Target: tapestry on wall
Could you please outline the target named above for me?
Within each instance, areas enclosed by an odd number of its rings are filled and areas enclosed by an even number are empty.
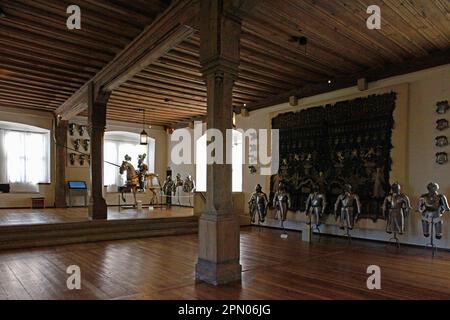
[[[272,129],[280,129],[280,167],[278,173],[271,177],[271,200],[278,187],[280,180],[286,181],[291,197],[291,210],[298,211],[304,211],[308,194],[312,191],[312,186],[317,185],[327,196],[327,213],[332,213],[337,196],[342,192],[344,184],[351,184],[355,192],[360,196],[363,207],[361,217],[377,219],[382,217],[381,208],[384,197],[389,191],[389,178],[391,167],[391,159],[390,154],[392,147],[393,112],[395,108],[396,93],[392,92],[387,94],[371,96],[324,106],[310,108],[296,112],[292,112],[281,114],[272,119]]]

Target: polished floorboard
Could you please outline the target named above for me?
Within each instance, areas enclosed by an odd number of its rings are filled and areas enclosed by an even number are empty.
[[[57,209],[53,208],[39,209],[0,209],[0,226],[5,225],[21,225],[38,224],[61,223],[80,222],[89,220],[87,208],[81,208],[71,208]],[[121,208],[119,212],[119,207],[108,207],[108,220],[131,219],[144,219],[163,218],[184,217],[193,215],[193,208],[173,206],[169,208],[163,207],[164,208],[156,207],[151,210],[145,208],[140,212],[134,209]]]
[[[153,238],[92,243],[24,250],[0,251],[0,299],[299,299],[450,299],[450,252],[440,251],[433,260],[428,249],[402,246],[399,250],[386,244],[354,240],[350,246],[344,239],[323,237],[319,243],[315,242],[311,245],[300,240],[298,233],[290,233],[287,240],[279,238],[279,231],[246,226],[241,231],[241,260],[243,275],[241,282],[220,287],[216,287],[203,283],[195,283],[194,270],[197,258],[197,235],[170,236]],[[67,277],[66,270],[71,264],[81,267],[82,290],[69,291],[66,285]],[[378,265],[381,269],[381,290],[368,290],[366,284],[368,276],[367,267],[371,265]]]

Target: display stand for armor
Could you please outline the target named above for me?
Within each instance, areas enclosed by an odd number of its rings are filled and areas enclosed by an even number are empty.
[[[309,217],[309,226],[310,230],[309,235],[309,240],[310,244],[312,242],[312,238],[314,231],[317,231],[318,237],[319,235],[318,240],[319,238],[318,242],[320,242],[321,232],[319,225],[316,223],[317,224],[312,224],[312,214],[310,214]]]
[[[283,239],[287,239],[288,237],[288,235],[286,231],[284,226],[284,222],[282,218],[281,221],[281,226],[283,230],[282,234],[279,236]]]
[[[284,239],[288,239],[288,235],[285,229],[284,224],[285,219],[286,221],[287,213],[288,211],[291,206],[291,199],[289,194],[286,190],[286,186],[284,182],[282,181],[279,183],[279,187],[277,192],[274,197],[274,206],[276,209],[276,215],[280,220],[281,227],[283,230],[283,232],[280,237]]]
[[[262,229],[262,228],[259,218],[258,220],[258,233],[261,233]]]
[[[178,189],[183,186],[176,186],[175,189],[175,193],[177,196],[177,201],[179,206],[181,206],[180,195],[180,193]]]
[[[432,252],[432,257],[434,258],[437,252],[437,247],[435,243],[434,244],[435,229],[435,225],[434,218],[432,218],[431,221],[430,230],[431,228],[430,239],[430,243],[426,244],[425,248],[431,248]]]
[[[350,229],[348,228],[346,228],[346,232],[345,235],[347,238],[348,243],[350,246],[352,242],[352,238],[350,233]]]
[[[193,198],[193,193],[189,192],[187,198],[188,196],[189,206],[192,206],[191,197]]]
[[[397,248],[400,248],[400,242],[397,236],[397,232],[395,230],[394,232],[393,231],[394,235],[393,237],[392,237],[388,240],[389,244],[395,244]]]

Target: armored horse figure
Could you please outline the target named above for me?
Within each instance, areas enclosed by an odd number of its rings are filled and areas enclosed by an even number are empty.
[[[150,204],[154,204],[157,199],[158,191],[161,192],[161,185],[158,174],[153,173],[149,173],[148,165],[144,162],[147,155],[145,153],[138,156],[138,169],[137,173],[139,178],[139,189],[144,190],[144,191],[148,189],[152,195],[150,202]]]

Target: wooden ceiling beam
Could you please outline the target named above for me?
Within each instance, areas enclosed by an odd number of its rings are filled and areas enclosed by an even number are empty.
[[[0,74],[0,79],[4,79],[13,80],[22,83],[42,84],[45,86],[52,86],[58,88],[62,90],[68,90],[72,94],[79,86],[76,81],[70,82],[64,82],[51,78],[47,78],[34,74],[28,70],[21,72],[16,72],[12,71],[7,77]],[[0,62],[0,67],[4,67],[3,66]],[[2,70],[7,70],[6,68]]]
[[[121,70],[112,69],[113,74],[105,76],[111,80],[106,81],[103,87],[108,91],[112,91],[116,89],[121,85],[132,78],[141,71],[158,59],[164,55],[170,50],[194,33],[194,29],[185,25],[181,25],[165,34],[142,56],[137,56],[131,59],[127,57],[128,64],[122,64],[122,62],[118,61],[116,67],[121,66]],[[138,47],[130,48],[130,52],[134,52]]]
[[[53,109],[48,107],[36,105],[37,104],[24,104],[19,102],[8,100],[7,100],[0,98],[0,108],[4,107],[7,108],[14,108],[20,110],[20,112],[24,112],[26,110],[39,111],[43,112],[47,112],[51,115],[53,115]]]
[[[145,105],[161,107],[165,107],[166,106],[170,108],[172,107],[197,110],[205,110],[207,106],[200,104],[194,104],[186,101],[182,101],[172,97],[169,102],[165,102],[161,97],[149,95],[138,95],[133,91],[127,90],[122,91],[115,91],[111,97],[111,99],[121,98],[131,101],[135,101]]]
[[[265,0],[233,0],[229,2],[230,6],[231,7],[227,9],[228,13],[233,15],[233,16],[241,18],[241,19],[246,17],[256,6],[264,1]]]
[[[34,94],[38,97],[43,97],[45,98],[52,97],[60,99],[64,102],[66,100],[68,95],[59,93],[60,92],[49,91],[42,89],[37,90],[28,88],[29,87],[22,86],[21,91],[25,93],[26,94]],[[13,94],[17,94],[17,86],[2,82],[0,78],[0,89],[5,92],[9,92]]]
[[[204,81],[199,72],[199,70],[189,69],[180,69],[176,66],[172,64],[164,64],[159,62],[152,65],[143,72],[155,73],[159,74],[163,76],[168,76],[179,79],[185,81],[192,81],[197,83],[204,84]],[[255,78],[251,78],[245,74],[240,74],[240,77],[236,83],[236,85],[245,87],[251,89],[256,89],[260,91],[269,92],[278,92],[283,89],[286,89],[287,87],[280,86],[276,83],[267,84],[265,81],[260,79],[259,77]]]
[[[99,60],[105,62],[109,61],[113,58],[113,54],[94,50],[80,46],[78,46],[75,44],[62,41],[56,38],[49,38],[43,35],[39,34],[23,32],[15,28],[12,28],[5,25],[1,25],[0,32],[0,37],[6,36],[15,39],[17,39],[23,42],[28,42],[33,44],[45,46],[49,50],[59,50],[71,54],[75,53],[82,56],[87,58]]]
[[[10,78],[6,79],[0,77],[0,84],[12,87],[17,91],[17,87],[25,88],[36,92],[51,93],[65,95],[67,98],[73,91],[66,88],[61,88],[55,85],[33,81],[17,81],[17,79]]]
[[[90,28],[109,32],[113,34],[117,34],[128,38],[131,34],[136,35],[140,33],[140,28],[132,25],[129,21],[122,21],[115,19],[115,16],[106,16],[104,11],[92,9],[83,13],[83,24]],[[34,8],[39,8],[60,17],[65,21],[67,18],[66,10],[69,3],[71,2],[65,1],[32,0],[13,0],[14,2],[18,1],[30,7],[30,11],[34,11]],[[147,7],[151,5],[151,3],[147,3]]]
[[[377,81],[391,77],[402,75],[443,65],[450,64],[450,49],[439,51],[424,57],[410,59],[401,64],[394,64],[388,65],[382,68],[377,68],[369,69],[363,72],[347,77],[338,77],[330,84],[326,83],[314,84],[310,84],[258,102],[248,104],[246,108],[250,111],[253,111],[264,108],[287,102],[290,96],[294,96],[300,99],[337,90],[356,86],[358,79],[365,78],[369,82]]]
[[[90,82],[94,82],[97,88],[101,88],[108,91],[116,88],[121,84],[146,67],[160,56],[166,53],[171,47],[176,45],[194,33],[192,28],[186,25],[191,22],[192,18],[198,11],[197,0],[180,0],[174,2],[169,8],[150,25],[107,65],[88,82],[84,85],[56,110],[55,113],[62,116],[63,119],[69,119],[84,110],[87,106],[87,98],[88,86]]]
[[[17,52],[24,51],[32,53],[41,57],[45,57],[49,59],[56,59],[62,62],[63,61],[70,63],[77,66],[85,66],[88,68],[94,68],[99,71],[106,62],[99,59],[95,59],[94,57],[87,55],[82,55],[77,52],[70,53],[57,49],[54,45],[53,47],[45,46],[45,44],[37,43],[21,40],[16,38],[12,38],[6,35],[2,35],[2,43],[5,48],[12,48]]]
[[[31,102],[42,103],[46,104],[45,103],[57,105],[63,101],[65,100],[60,98],[47,97],[41,96],[37,94],[21,93],[20,97],[16,97],[18,96],[13,92],[8,92],[1,88],[0,89],[0,95],[3,97],[8,97],[12,99],[16,98],[19,100],[26,100]]]
[[[45,104],[40,104],[21,99],[13,98],[12,99],[4,97],[0,97],[0,105],[9,106],[21,106],[42,110],[52,111],[54,110],[51,106],[43,105]]]
[[[204,112],[206,109],[206,107],[201,107],[190,105],[179,105],[172,102],[170,104],[163,102],[158,102],[139,99],[138,98],[134,99],[129,97],[118,96],[114,95],[110,100],[115,103],[127,104],[134,105],[136,109],[141,108],[147,108],[152,109],[155,111],[171,110],[169,111],[173,113],[176,112],[186,112],[184,111],[193,112]]]
[[[200,113],[192,111],[188,112],[174,112],[169,110],[167,111],[158,110],[158,113],[152,108],[146,108],[141,105],[137,107],[133,104],[109,103],[107,106],[111,108],[111,112],[115,111],[124,114],[122,109],[125,108],[129,110],[130,112],[124,116],[132,117],[142,121],[142,117],[137,110],[140,109],[145,109],[147,114],[148,113],[150,114],[146,115],[146,122],[148,122],[152,119],[164,119],[169,121],[174,117],[178,117],[185,118],[194,116]],[[206,111],[201,113],[202,114],[206,113]]]
[[[142,73],[132,79],[129,83],[136,83],[148,86],[154,88],[160,88],[164,90],[171,90],[175,92],[182,93],[187,93],[206,97],[206,86],[185,81],[181,81],[170,79],[163,77],[154,76],[148,77],[143,77]],[[268,94],[262,94],[257,91],[250,91],[242,90],[242,88],[236,87],[233,92],[235,97],[245,99],[249,99],[251,100],[264,98]]]
[[[110,108],[112,109],[108,111],[108,114],[112,114],[123,115],[124,117],[128,117],[132,119],[136,119],[138,123],[143,121],[142,120],[142,116],[140,116],[138,111],[133,111],[135,108],[131,106],[125,105],[126,106],[123,105],[111,104]],[[145,122],[147,123],[151,123],[153,119],[154,120],[161,120],[170,122],[170,119],[176,118],[180,118],[180,119],[192,116],[197,114],[191,113],[180,114],[158,113],[154,113],[147,116]],[[135,115],[126,114],[125,116],[123,112],[121,112],[121,108],[123,108],[123,107],[127,108],[128,107],[129,108],[131,112],[135,112]],[[146,112],[147,114],[147,109]]]

